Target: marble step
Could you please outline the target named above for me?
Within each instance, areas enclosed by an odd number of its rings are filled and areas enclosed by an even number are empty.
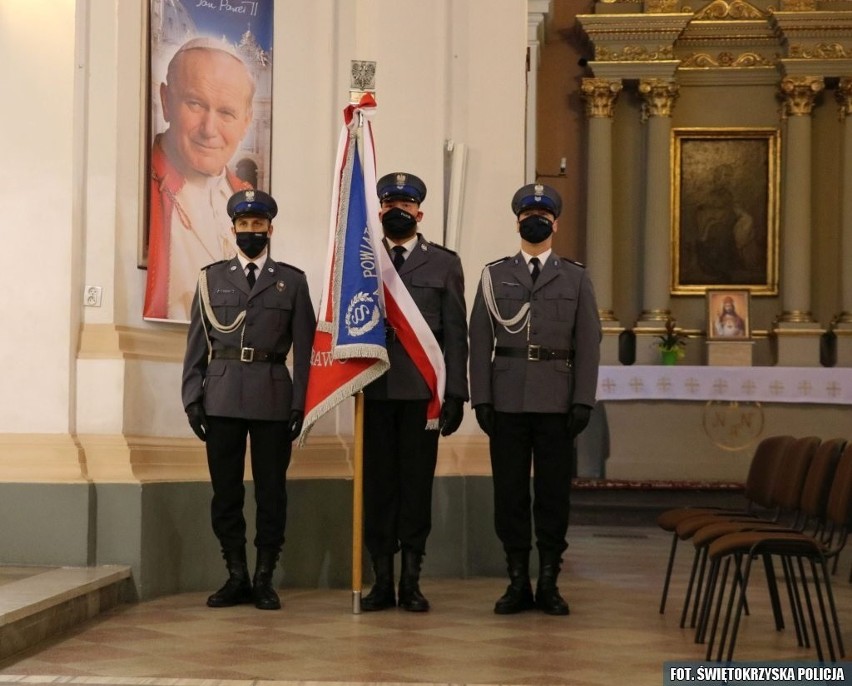
[[[21,567],[0,568],[8,571],[0,585],[0,660],[21,652],[51,637],[62,633],[108,609],[132,599],[131,567],[122,565],[109,565],[96,567],[25,568]]]

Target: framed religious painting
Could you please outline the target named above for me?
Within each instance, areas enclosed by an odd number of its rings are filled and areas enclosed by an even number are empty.
[[[148,88],[147,109],[146,218],[140,231],[139,265],[147,270],[143,316],[146,320],[187,322],[199,272],[206,264],[234,257],[236,250],[226,203],[234,192],[251,189],[270,191],[272,102],[273,0],[148,0]]]
[[[776,128],[724,129],[674,129],[673,134],[672,157],[672,190],[671,291],[673,295],[703,294],[708,288],[719,287],[746,290],[752,295],[778,295],[779,180],[780,138]]]
[[[729,341],[750,339],[750,291],[746,289],[733,289],[707,288],[706,293],[707,319],[707,340],[724,340]]]

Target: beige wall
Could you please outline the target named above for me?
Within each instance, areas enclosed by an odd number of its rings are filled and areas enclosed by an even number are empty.
[[[9,285],[36,279],[38,288],[19,287],[3,311],[7,334],[0,346],[4,369],[0,438],[0,480],[134,480],[173,452],[180,478],[206,478],[203,450],[186,425],[179,394],[184,326],[143,322],[144,271],[137,269],[138,237],[145,205],[145,3],[119,0],[34,0],[21,5],[0,0],[1,80],[17,106],[3,108],[6,157],[0,194],[9,228],[3,235]],[[482,264],[517,249],[507,200],[523,181],[526,0],[318,0],[309,3],[289,0],[276,2],[272,189],[282,209],[272,255],[306,270],[315,304],[319,301],[326,246],[332,170],[343,109],[348,100],[350,59],[377,60],[378,111],[374,120],[379,174],[398,169],[415,170],[429,185],[423,229],[428,239],[442,240],[444,151],[448,139],[465,145],[469,151],[459,246],[468,276],[467,293],[471,303]],[[338,476],[347,467],[346,447],[334,436],[351,434],[351,408],[348,403],[316,428],[316,463],[332,463]],[[83,284],[103,287],[102,307],[83,307]],[[479,433],[469,416],[461,433]],[[171,478],[167,457],[158,478]]]

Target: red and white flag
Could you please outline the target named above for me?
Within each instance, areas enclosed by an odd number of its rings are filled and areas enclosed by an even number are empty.
[[[394,328],[397,337],[427,383],[432,395],[427,412],[427,428],[437,430],[445,382],[445,366],[440,346],[400,278],[383,243],[376,186],[376,163],[370,118],[377,107],[371,95],[365,95],[358,105],[350,105],[344,111],[345,122],[340,134],[332,193],[327,261],[317,326],[312,349],[305,408],[305,421],[299,444],[304,442],[312,426],[321,416],[383,374],[389,367],[385,338],[385,324]]]

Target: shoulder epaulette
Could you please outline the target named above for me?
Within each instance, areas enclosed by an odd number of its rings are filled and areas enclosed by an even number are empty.
[[[568,258],[562,257],[561,259],[577,266],[585,269],[585,264],[582,263]]]
[[[457,255],[457,253],[447,247],[431,241],[426,242],[431,246],[454,255]]]
[[[297,267],[288,263],[282,262],[278,262],[277,260],[276,264],[280,266],[288,268],[297,272],[301,274],[304,274],[305,272]]]
[[[505,260],[509,259],[509,255],[501,258],[488,263],[484,266],[488,267],[492,266],[505,261]]]
[[[225,260],[221,260],[208,264],[201,269],[206,270],[216,265],[226,263],[231,261],[228,259],[223,259]]]

